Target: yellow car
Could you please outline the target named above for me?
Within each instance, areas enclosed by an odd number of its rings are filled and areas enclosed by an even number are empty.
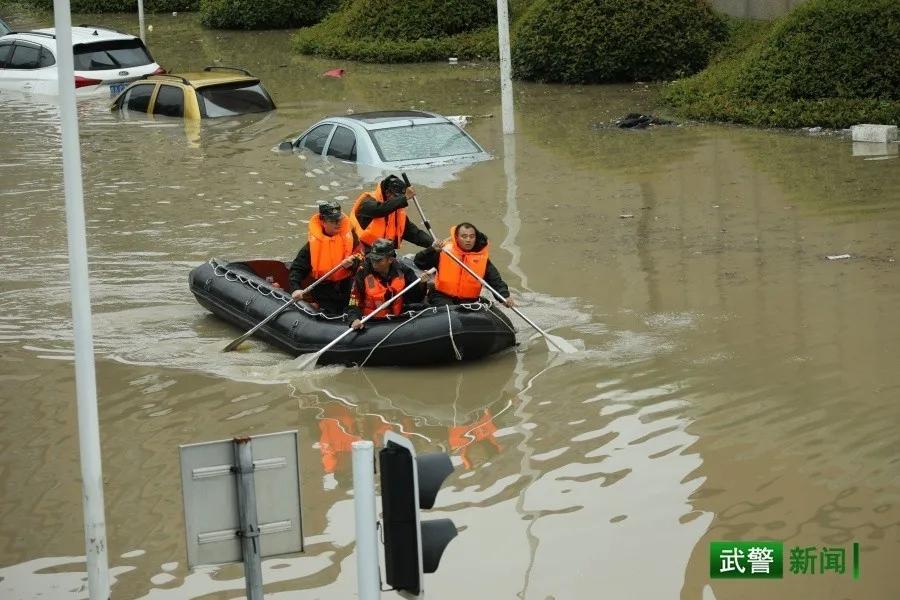
[[[230,67],[216,67],[208,66],[201,72],[150,75],[131,84],[116,97],[111,106],[111,111],[134,112],[196,120],[270,111],[275,109],[274,102],[259,80],[246,70]]]

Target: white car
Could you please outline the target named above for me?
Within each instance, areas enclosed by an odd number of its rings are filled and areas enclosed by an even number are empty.
[[[356,164],[359,175],[368,181],[380,178],[385,174],[406,170],[419,170],[416,176],[417,182],[436,187],[455,176],[456,172],[471,164],[493,158],[472,137],[447,117],[424,111],[401,110],[360,113],[322,119],[294,139],[279,144],[279,150],[288,151],[293,150],[310,157],[319,156]]]
[[[72,27],[76,96],[115,97],[127,84],[146,75],[166,73],[154,60],[141,40],[137,37],[101,27],[80,26]],[[58,92],[57,44],[54,28],[48,28],[25,32],[12,32],[0,38],[0,90],[55,96]]]

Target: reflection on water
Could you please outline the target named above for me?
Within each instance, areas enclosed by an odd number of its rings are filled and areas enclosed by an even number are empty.
[[[348,64],[342,80],[319,77],[336,63],[288,54],[289,32],[212,32],[198,28],[195,16],[152,15],[151,50],[167,68],[197,68],[214,63],[243,65],[265,80],[280,108],[268,116],[204,123],[193,131],[178,120],[119,118],[101,100],[79,103],[109,538],[114,596],[125,598],[233,598],[244,592],[239,566],[186,571],[177,445],[295,428],[299,429],[306,554],[264,560],[268,596],[346,598],[356,593],[349,443],[391,430],[408,434],[420,451],[450,451],[456,465],[432,512],[465,527],[427,581],[430,595],[533,599],[594,597],[598,589],[615,598],[744,598],[760,590],[709,582],[708,541],[716,539],[781,539],[787,544],[817,545],[861,541],[864,567],[862,579],[815,577],[769,582],[767,598],[900,597],[892,563],[900,547],[900,447],[896,444],[899,287],[895,271],[900,215],[900,177],[895,160],[867,160],[841,139],[701,125],[634,132],[596,126],[628,112],[657,112],[655,85],[589,87],[516,85],[519,133],[503,137],[498,118],[474,118],[467,129],[500,159],[472,165],[433,186],[419,180],[419,200],[438,232],[464,219],[478,224],[492,240],[492,258],[516,293],[520,308],[540,325],[584,347],[573,356],[556,356],[515,316],[521,347],[480,364],[423,369],[322,369],[298,374],[287,356],[257,341],[226,355],[220,349],[240,332],[205,313],[187,292],[187,272],[207,258],[292,258],[305,238],[305,223],[319,199],[337,198],[346,205],[371,183],[350,165],[275,152],[274,146],[325,115],[382,108],[420,108],[448,114],[500,115],[497,73],[491,66],[437,64],[388,67]],[[58,124],[54,105],[25,98],[0,102],[0,203],[0,422],[0,597],[84,597],[81,518]]]

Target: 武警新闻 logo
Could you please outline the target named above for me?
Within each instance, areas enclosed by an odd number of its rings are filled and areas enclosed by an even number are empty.
[[[777,579],[783,578],[785,567],[784,545],[782,541],[766,540],[743,540],[739,541],[710,541],[710,578]],[[859,543],[853,542],[849,557],[846,548],[838,546],[795,546],[790,548],[787,558],[787,571],[794,575],[837,574],[842,575],[851,571],[854,579],[859,579]]]

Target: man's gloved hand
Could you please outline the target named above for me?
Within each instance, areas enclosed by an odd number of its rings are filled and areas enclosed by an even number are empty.
[[[357,253],[347,257],[342,261],[341,266],[346,269],[357,268],[361,263],[363,259],[362,255]]]

